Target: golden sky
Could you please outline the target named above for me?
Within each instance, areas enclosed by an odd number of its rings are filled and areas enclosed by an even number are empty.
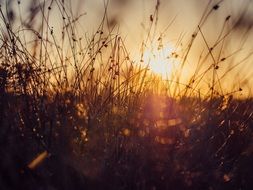
[[[253,40],[252,29],[249,29],[253,23],[253,2],[249,0],[233,0],[213,1],[187,0],[161,0],[159,8],[158,19],[156,33],[156,39],[163,32],[163,46],[175,46],[178,42],[182,43],[182,49],[187,48],[191,36],[196,29],[208,3],[210,3],[207,12],[213,8],[219,2],[219,9],[211,11],[207,19],[201,27],[203,38],[199,33],[196,39],[187,59],[187,65],[184,70],[184,76],[190,76],[195,69],[202,52],[209,52],[203,37],[210,48],[217,42],[220,34],[223,36],[230,30],[232,31],[227,36],[223,43],[218,44],[213,54],[218,63],[220,59],[227,58],[224,62],[220,63],[217,77],[221,77],[236,64],[241,63],[222,78],[222,88],[237,89],[243,87],[246,94],[250,90],[253,79],[253,69],[252,65],[253,58],[251,57],[244,61],[244,60],[253,50],[252,42]],[[116,18],[120,26],[120,33],[125,39],[133,57],[138,57],[139,53],[140,45],[146,38],[150,24],[150,17],[154,12],[157,0],[112,0],[108,10],[109,18]],[[103,0],[99,1],[86,0],[86,8],[84,2],[84,8],[87,13],[87,22],[94,19],[98,15],[102,14],[104,9],[103,4]],[[206,66],[210,64],[213,60],[209,57],[206,61]],[[203,80],[205,84],[211,79],[207,77]],[[226,19],[229,17],[224,29],[222,29]],[[169,28],[166,27],[173,21]],[[151,45],[156,46],[153,42]]]
[[[206,14],[210,11],[208,18],[201,26],[201,35],[199,31],[186,61],[187,63],[182,73],[187,81],[196,69],[197,61],[202,57],[209,52],[207,45],[210,47],[214,46],[219,38],[226,36],[224,40],[216,46],[213,55],[218,63],[222,59],[227,58],[223,62],[219,64],[218,77],[222,77],[227,70],[233,68],[233,66],[243,61],[240,65],[228,73],[222,80],[223,88],[238,88],[243,87],[252,91],[251,85],[253,80],[252,57],[245,59],[253,50],[252,42],[253,38],[251,26],[253,23],[253,2],[249,0],[223,0],[219,1],[197,0],[160,0],[156,26],[152,28],[152,34],[153,40],[146,44],[145,54],[152,54],[159,45],[158,38],[162,36],[162,43],[163,47],[160,52],[155,51],[155,54],[166,54],[175,52],[182,56],[186,50],[192,37],[197,28],[204,11]],[[158,0],[110,0],[107,13],[109,21],[114,21],[118,26],[115,30],[115,34],[119,34],[124,41],[132,58],[136,63],[141,59],[140,54],[141,45],[147,38],[151,24],[151,14],[153,19],[156,19],[154,13]],[[64,0],[66,7],[73,18],[79,18],[76,24],[78,28],[78,37],[92,36],[96,31],[103,17],[106,0]],[[24,20],[29,16],[31,8],[35,7],[44,3],[47,7],[51,1],[40,1],[21,1],[20,8],[20,13],[16,7],[16,14],[20,14]],[[60,34],[62,21],[62,17],[57,8],[57,4],[52,4],[51,16],[48,25],[53,28],[55,32]],[[213,61],[210,55],[205,61],[205,66],[202,68],[203,72]],[[208,76],[203,79],[203,84],[207,84],[210,79]],[[37,20],[41,20],[42,15],[37,14]],[[212,9],[219,2],[217,10]],[[1,4],[5,3],[9,1],[2,1]],[[157,62],[162,62],[160,57]],[[227,36],[225,34],[232,30]],[[228,22],[224,21],[229,17]],[[12,1],[13,5],[17,1]],[[207,11],[205,9],[209,3]],[[165,59],[169,55],[164,55]],[[63,2],[61,0],[55,2]]]

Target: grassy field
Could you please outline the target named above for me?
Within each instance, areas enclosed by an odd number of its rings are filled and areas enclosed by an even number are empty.
[[[154,44],[163,49],[163,35],[158,30],[160,0],[156,3],[153,13],[147,18],[149,22],[145,39],[139,46],[141,47],[138,60],[132,57],[125,38],[121,37],[115,18],[109,18],[107,0],[102,18],[97,30],[91,36],[81,35],[79,21],[84,14],[80,13],[78,17],[74,17],[69,7],[59,0],[51,1],[30,2],[28,13],[24,16],[21,11],[24,1],[1,1],[0,16],[0,182],[0,189],[46,189],[50,190],[89,189],[136,189],[140,190],[181,189],[253,189],[253,100],[251,95],[245,91],[247,87],[251,90],[250,80],[244,80],[243,84],[234,82],[229,88],[225,88],[234,71],[240,76],[240,67],[245,62],[252,61],[251,52],[240,55],[239,50],[243,49],[246,38],[251,29],[243,20],[243,15],[232,22],[230,14],[226,16],[218,37],[212,45],[208,42],[204,27],[206,22],[218,11],[223,1],[216,3],[209,1],[195,30],[181,49],[173,51],[169,56],[180,60],[181,66],[172,71],[167,80],[153,73],[149,66],[150,62],[143,55]],[[206,49],[198,53],[199,61],[195,65],[193,73],[185,80],[184,75],[196,41],[201,40]],[[238,51],[224,56],[223,51],[231,40],[231,36],[242,24],[247,25],[241,33],[241,40],[238,46]],[[57,15],[59,15],[60,31],[50,25]],[[248,73],[241,73],[242,76],[251,73],[251,68],[247,67]],[[233,61],[238,56],[240,61]],[[182,39],[178,39],[178,45]]]

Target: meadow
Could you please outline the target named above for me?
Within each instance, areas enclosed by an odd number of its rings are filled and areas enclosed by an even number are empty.
[[[155,62],[159,56],[154,54],[166,47],[165,34],[174,23],[172,19],[163,31],[159,31],[159,10],[163,2],[158,0],[147,18],[146,33],[143,41],[138,46],[140,50],[137,57],[132,55],[127,39],[119,31],[120,27],[116,17],[110,17],[110,1],[100,1],[105,5],[98,28],[91,34],[82,32],[81,18],[87,14],[80,12],[76,17],[67,1],[59,0],[46,0],[37,2],[8,0],[0,2],[0,169],[0,189],[44,189],[53,190],[86,189],[136,189],[140,190],[181,189],[253,189],[253,103],[251,81],[251,68],[245,63],[252,63],[252,51],[245,51],[245,45],[250,39],[252,23],[246,19],[244,14],[235,15],[226,15],[222,20],[221,28],[217,28],[218,34],[211,43],[206,32],[206,23],[216,15],[226,1],[207,1],[201,17],[192,34],[178,39],[168,55],[164,56],[171,66],[170,71],[162,75],[154,72],[161,61]],[[197,41],[201,43],[205,49],[192,51],[198,47]],[[233,52],[226,53],[233,42]],[[249,76],[241,81],[236,80],[241,76]],[[195,57],[196,62],[190,63],[191,57]],[[28,8],[25,15],[22,11],[24,7]],[[163,71],[169,67],[161,66]],[[234,40],[236,34],[239,41]]]

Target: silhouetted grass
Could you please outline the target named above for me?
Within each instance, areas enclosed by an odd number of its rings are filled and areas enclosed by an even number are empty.
[[[52,1],[30,2],[28,16],[24,19],[21,10],[22,2],[9,0],[3,3],[0,9],[1,26],[0,41],[0,189],[251,189],[253,185],[252,153],[253,101],[251,97],[238,99],[235,95],[243,92],[242,86],[237,87],[232,91],[224,90],[224,78],[245,61],[251,58],[249,54],[219,74],[219,69],[230,62],[232,57],[237,56],[237,52],[223,56],[222,52],[226,45],[229,35],[237,29],[240,18],[229,27],[230,15],[224,18],[224,24],[215,43],[210,46],[203,29],[206,22],[219,8],[222,1],[216,4],[208,4],[198,25],[189,40],[180,51],[173,52],[171,56],[180,58],[181,64],[166,81],[149,71],[149,63],[143,64],[145,50],[159,42],[158,47],[163,48],[162,34],[158,35],[159,9],[161,2],[157,1],[153,14],[148,17],[149,25],[146,39],[140,44],[141,50],[138,64],[131,56],[117,29],[117,18],[108,18],[108,2],[105,2],[105,12],[96,32],[91,36],[86,37],[79,35],[79,19],[86,14],[81,12],[76,18],[64,1]],[[182,82],[183,72],[188,63],[188,59],[197,37],[205,44],[206,49],[199,53],[199,60],[192,75],[186,82]],[[52,11],[61,16],[57,19],[62,23],[60,32],[51,26]],[[201,91],[203,79],[210,77],[207,91]],[[242,42],[238,52],[244,47]],[[180,38],[178,44],[182,43]]]

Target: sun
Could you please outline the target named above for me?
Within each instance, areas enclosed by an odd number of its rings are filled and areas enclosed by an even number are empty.
[[[143,59],[144,63],[147,64],[151,72],[162,77],[163,79],[167,79],[171,77],[172,73],[173,73],[180,63],[178,55],[176,52],[176,48],[171,44],[167,44],[167,45],[161,48],[151,49],[149,49],[144,52]]]

